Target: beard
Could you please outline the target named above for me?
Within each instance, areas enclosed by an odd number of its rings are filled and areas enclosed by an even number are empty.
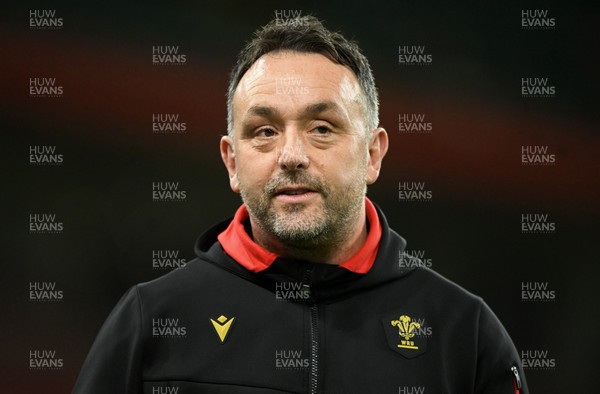
[[[310,249],[328,249],[333,248],[342,243],[349,233],[353,230],[353,226],[360,215],[366,192],[366,185],[364,181],[364,173],[354,177],[352,183],[341,189],[335,190],[329,186],[321,178],[309,175],[303,170],[283,172],[268,181],[263,190],[254,191],[244,186],[240,179],[240,190],[242,198],[250,214],[259,226],[265,231],[275,237],[282,243],[295,248]],[[282,187],[300,185],[311,189],[321,195],[319,201],[308,204],[300,203],[292,203],[275,206],[274,198]]]

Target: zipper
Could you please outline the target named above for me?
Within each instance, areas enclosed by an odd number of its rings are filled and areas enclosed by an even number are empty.
[[[520,390],[522,387],[522,385],[518,369],[516,366],[512,366],[511,369],[512,372],[514,376],[513,379],[515,394],[520,394]]]
[[[316,304],[312,304],[310,307],[311,317],[310,334],[311,342],[310,347],[311,359],[310,382],[310,394],[317,394],[318,380],[318,341],[319,337],[318,328],[318,310]]]
[[[310,286],[310,277],[312,273],[312,270],[307,270],[303,278],[303,287],[309,296],[308,298],[310,315],[310,357],[311,361],[310,368],[310,373],[309,394],[316,394],[318,387],[318,358],[319,342],[318,319],[318,309],[313,297],[312,290]]]

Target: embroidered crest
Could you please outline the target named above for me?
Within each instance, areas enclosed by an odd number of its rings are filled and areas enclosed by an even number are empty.
[[[408,358],[413,358],[426,352],[428,339],[432,332],[431,327],[427,326],[425,319],[412,317],[407,314],[401,314],[393,316],[387,316],[381,319],[388,344],[392,350]]]

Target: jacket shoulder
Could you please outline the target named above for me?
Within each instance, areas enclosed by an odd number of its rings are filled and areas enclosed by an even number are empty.
[[[223,282],[224,278],[224,271],[208,261],[197,257],[189,262],[184,266],[176,269],[168,273],[150,281],[137,284],[138,291],[141,298],[168,296],[170,298],[175,296],[188,294],[191,292],[197,293],[203,289],[208,289],[217,281]]]
[[[433,296],[444,299],[447,302],[454,302],[459,301],[463,303],[467,303],[474,306],[481,307],[485,304],[482,298],[472,293],[453,281],[447,278],[435,271],[427,267],[417,268],[410,276],[412,280],[420,283],[420,291],[426,296]]]

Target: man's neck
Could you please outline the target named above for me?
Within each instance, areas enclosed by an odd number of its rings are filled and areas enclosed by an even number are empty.
[[[327,242],[323,247],[292,245],[284,243],[271,234],[266,232],[250,217],[250,223],[252,231],[252,237],[255,242],[265,249],[282,257],[303,260],[318,263],[324,263],[336,265],[342,264],[356,254],[365,243],[368,234],[365,213],[363,209],[361,214],[350,228],[346,231],[340,233],[337,238]]]

